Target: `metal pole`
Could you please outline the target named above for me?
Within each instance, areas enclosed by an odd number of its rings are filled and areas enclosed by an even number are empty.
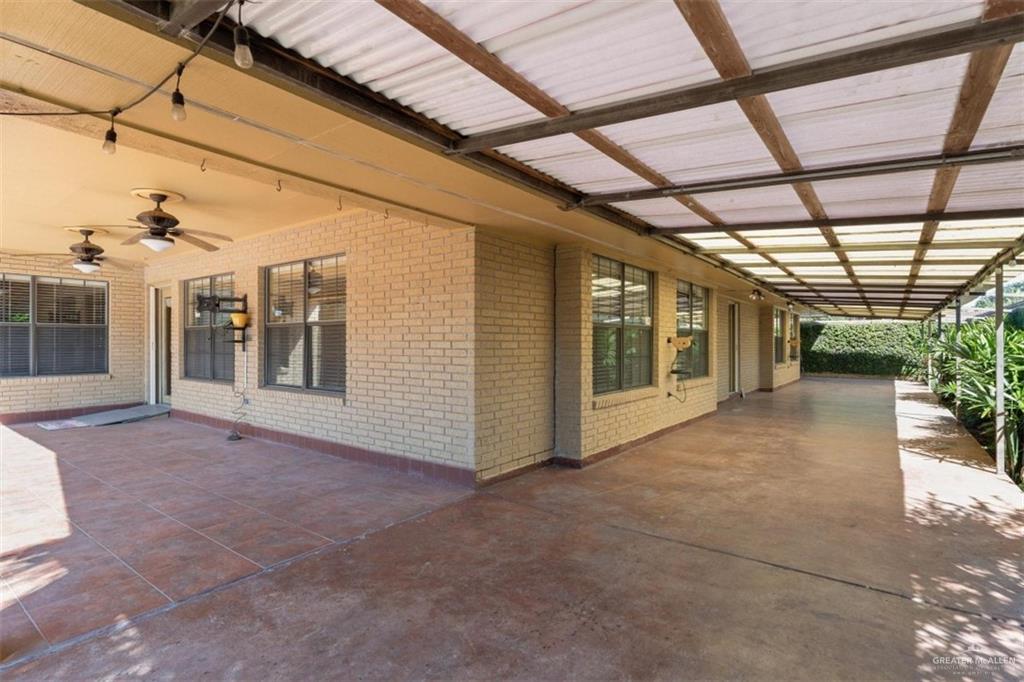
[[[955,407],[955,415],[959,418],[960,414],[961,398],[960,359],[960,354],[958,351],[955,357],[955,378],[956,384]],[[957,345],[959,348],[960,340],[960,334],[962,322],[962,297],[958,296],[955,300],[955,336]]]
[[[1004,345],[1005,345],[1004,334],[1003,267],[999,266],[995,271],[996,286],[995,301],[995,346],[996,350],[995,385],[995,395],[996,401],[995,410],[996,464],[997,474],[1004,474],[1006,470],[1006,444],[1007,436],[1005,426]]]

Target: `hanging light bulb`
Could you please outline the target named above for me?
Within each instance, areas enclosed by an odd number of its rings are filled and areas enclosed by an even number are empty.
[[[187,120],[187,113],[185,107],[185,100],[180,90],[180,82],[185,66],[183,63],[178,65],[176,86],[174,91],[171,96],[171,101],[172,105],[171,112],[172,119],[179,122]]]
[[[254,63],[250,45],[250,40],[248,32],[242,23],[242,6],[245,0],[241,0],[238,5],[238,21],[233,33],[235,46],[234,51],[234,61],[239,68],[248,69],[252,67]]]
[[[116,153],[117,133],[114,126],[114,119],[119,112],[119,110],[115,110],[111,111],[110,118],[111,125],[105,134],[105,138],[102,147],[103,152],[107,154],[112,155]]]

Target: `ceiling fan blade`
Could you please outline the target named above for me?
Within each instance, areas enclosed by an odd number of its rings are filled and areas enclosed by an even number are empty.
[[[200,248],[210,252],[218,250],[219,247],[192,236],[189,234],[183,232],[179,232],[173,236],[181,240],[199,247]]]
[[[93,260],[98,261],[101,265],[106,266],[108,265],[116,269],[126,269],[129,267],[128,263],[120,259],[104,257],[98,257]]]
[[[183,234],[186,232],[195,236],[199,236],[216,239],[228,242],[233,242],[232,238],[228,236],[216,233],[189,228],[187,230],[183,230],[180,228],[174,228]]]
[[[135,234],[122,242],[121,241],[121,245],[130,245],[138,243],[142,238],[146,237],[149,233],[147,228],[147,230],[142,231]]]

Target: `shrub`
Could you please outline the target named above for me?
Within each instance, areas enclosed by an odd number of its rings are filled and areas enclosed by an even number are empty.
[[[918,376],[921,365],[922,330],[919,324],[899,322],[860,323],[838,322],[811,322],[801,323],[801,363],[803,372],[872,375],[898,377]]]

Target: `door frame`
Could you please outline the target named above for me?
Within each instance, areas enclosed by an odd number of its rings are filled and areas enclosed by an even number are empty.
[[[740,304],[736,302],[728,302],[728,318],[729,331],[728,340],[730,345],[729,352],[729,394],[741,393],[741,375],[740,330],[741,311]]]
[[[149,353],[148,364],[148,380],[147,401],[151,404],[161,404],[162,394],[162,386],[160,353],[162,346],[161,335],[168,339],[167,358],[168,366],[166,371],[170,371],[170,335],[173,329],[168,329],[165,336],[162,321],[164,313],[164,298],[169,296],[173,298],[173,283],[147,285],[147,297],[149,312],[147,323],[147,332]]]

